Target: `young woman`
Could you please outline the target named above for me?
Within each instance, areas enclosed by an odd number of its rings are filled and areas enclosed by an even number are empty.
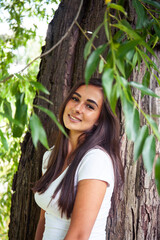
[[[119,126],[116,117],[112,112],[106,99],[104,99],[103,92],[100,80],[96,79],[91,79],[88,86],[83,82],[78,83],[71,91],[65,101],[61,109],[59,118],[61,123],[64,127],[69,137],[65,137],[60,131],[54,147],[49,151],[44,154],[42,168],[43,175],[34,188],[36,202],[41,208],[41,213],[36,233],[35,240],[105,240],[105,229],[107,217],[111,204],[111,200],[113,189],[116,191],[118,179],[123,176],[123,170],[119,155]]]

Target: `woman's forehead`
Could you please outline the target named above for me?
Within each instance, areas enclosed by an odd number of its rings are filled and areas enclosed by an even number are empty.
[[[101,88],[93,85],[83,85],[79,87],[75,92],[78,96],[84,100],[89,100],[87,99],[94,100],[96,103],[97,101],[97,104],[101,106],[103,101],[103,93]]]
[[[75,91],[76,92],[80,93],[84,95],[85,94],[90,95],[92,96],[93,94],[93,96],[96,95],[101,95],[101,96],[103,95],[102,90],[102,88],[97,86],[92,85],[88,84],[90,85],[83,85],[77,88]]]

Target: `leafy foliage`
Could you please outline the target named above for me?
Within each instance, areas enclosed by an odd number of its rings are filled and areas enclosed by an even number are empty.
[[[50,94],[41,83],[36,83],[36,77],[38,70],[39,61],[35,62],[22,74],[14,74],[12,78],[6,79],[12,71],[16,72],[17,66],[21,66],[21,68],[29,62],[32,58],[41,53],[42,38],[37,36],[37,22],[39,25],[39,20],[45,21],[46,23],[53,18],[54,11],[51,4],[60,2],[53,0],[49,1],[45,0],[41,1],[34,0],[28,1],[6,0],[8,1],[0,1],[1,14],[0,17],[0,23],[10,27],[8,27],[8,32],[4,34],[1,30],[0,37],[0,190],[0,239],[5,240],[7,239],[7,232],[9,220],[13,177],[17,169],[21,152],[20,148],[20,144],[23,140],[24,135],[29,127],[29,122],[30,116],[33,111],[33,100],[37,92],[37,98],[40,90],[41,91],[46,94]],[[51,12],[47,12],[49,8]]]
[[[125,118],[125,128],[128,139],[134,142],[134,160],[136,160],[142,155],[145,167],[148,173],[151,173],[153,168],[153,164],[156,157],[156,140],[160,141],[160,134],[156,123],[153,118],[143,111],[134,98],[132,94],[132,88],[135,88],[139,90],[142,98],[146,95],[156,98],[160,98],[160,97],[149,88],[152,71],[154,74],[155,80],[160,86],[160,79],[157,77],[160,73],[159,68],[152,59],[157,59],[154,49],[159,42],[160,38],[160,4],[158,1],[142,0],[132,0],[132,3],[137,15],[136,28],[133,28],[128,19],[124,7],[119,4],[110,3],[110,1],[106,1],[107,5],[103,23],[96,29],[92,36],[91,40],[87,42],[84,52],[84,57],[87,61],[85,71],[85,75],[86,83],[88,83],[90,78],[98,67],[102,76],[102,82],[105,95],[108,99],[112,110],[115,114],[116,101],[120,98]],[[99,50],[100,46],[91,53],[91,49],[94,40],[102,26],[104,26],[107,40],[107,43],[104,44],[107,55],[105,59],[100,55],[104,52]],[[146,70],[141,83],[134,81],[129,81],[129,78],[134,70],[140,69],[141,62],[144,62],[146,66]],[[155,179],[158,191],[160,194],[160,189],[159,158],[158,157],[155,169]],[[142,114],[147,123],[140,126],[140,119]],[[114,9],[114,15],[110,14]]]
[[[9,25],[9,35],[0,35],[0,53],[1,59],[0,78],[8,74],[9,69],[9,65],[17,60],[16,55],[17,51],[22,45],[23,47],[27,46],[28,40],[35,39],[36,37],[37,27],[36,23],[37,19],[42,20],[46,22],[54,15],[54,9],[50,6],[50,14],[47,10],[47,5],[51,6],[54,2],[58,4],[59,1],[53,0],[49,1],[45,0],[41,1],[34,0],[30,1],[25,1],[10,0],[6,1],[0,1],[0,10],[1,8],[0,22],[7,22]],[[29,20],[32,19],[32,23],[31,20]]]
[[[1,191],[2,189],[4,190],[0,192],[0,239],[5,240],[7,239],[7,233],[9,221],[10,209],[11,201],[12,189],[12,185],[13,177],[18,168],[19,156],[21,152],[20,147],[20,142],[23,140],[18,138],[17,139],[13,139],[13,138],[9,132],[6,132],[6,139],[10,139],[10,143],[8,140],[7,147],[8,145],[8,150],[2,147],[2,143],[0,143],[0,160],[1,158],[0,165],[0,187]]]

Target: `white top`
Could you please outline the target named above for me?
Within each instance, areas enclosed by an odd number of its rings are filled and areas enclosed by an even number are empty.
[[[94,225],[92,229],[91,234],[88,240],[105,240],[105,230],[108,213],[110,209],[111,203],[111,198],[114,186],[114,175],[112,163],[111,159],[107,153],[99,148],[95,148],[88,151],[82,159],[77,168],[75,175],[75,188],[77,188],[78,182],[83,179],[96,179],[104,181],[108,183],[107,189],[99,212]],[[55,198],[50,202],[52,196],[55,190],[65,175],[68,168],[66,168],[59,177],[52,182],[48,188],[43,194],[35,193],[35,201],[40,207],[46,211],[45,216],[45,230],[43,236],[43,240],[63,240],[67,233],[70,223],[71,219],[67,219],[64,213],[62,218],[61,213],[58,207],[57,201],[59,196],[59,191]],[[51,151],[47,151],[44,155],[43,159],[42,172],[45,173],[47,164]]]

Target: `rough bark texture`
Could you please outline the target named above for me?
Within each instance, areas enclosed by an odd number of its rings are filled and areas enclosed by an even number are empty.
[[[123,187],[120,191],[119,196],[119,200],[115,213],[116,211],[115,217],[113,217],[113,209],[111,209],[107,224],[107,239],[113,240],[115,239],[122,240],[120,239],[131,240],[139,240],[143,239],[148,240],[160,240],[159,220],[160,208],[160,203],[157,191],[156,191],[154,179],[154,170],[151,176],[147,175],[144,168],[142,159],[139,159],[135,164],[133,161],[133,143],[132,143],[126,139],[126,135],[123,131],[124,127],[122,127],[121,140],[121,154],[124,165],[125,175],[125,179]],[[141,97],[138,91],[135,90],[133,93],[136,99],[141,107],[146,113],[151,114],[159,114],[160,112],[159,106],[160,102],[159,99],[151,98],[153,97],[145,96],[141,101]],[[135,80],[140,83],[142,83],[142,79],[144,75],[145,71],[145,65],[141,64],[140,71],[134,72],[130,80]],[[150,88],[160,96],[160,89],[154,78],[152,76]],[[157,155],[160,155],[160,147],[158,142],[157,145]],[[144,119],[141,117],[141,123],[144,123]],[[160,130],[160,122],[157,121],[159,128]],[[157,50],[158,57],[160,53]],[[122,122],[124,126],[123,118]]]
[[[145,171],[141,159],[136,163],[133,162],[133,144],[127,140],[124,131],[124,122],[122,116],[121,143],[121,151],[125,172],[125,182],[122,189],[119,189],[118,201],[115,209],[111,209],[107,224],[106,233],[106,240],[156,240],[160,239],[160,223],[159,219],[160,207],[158,198],[154,183],[153,176],[148,177]],[[38,79],[50,92],[49,100],[53,102],[53,105],[41,100],[37,97],[35,100],[35,104],[41,105],[51,110],[57,115],[60,106],[65,95],[74,83],[84,78],[85,61],[83,59],[83,52],[86,40],[75,24],[71,32],[63,42],[51,53],[43,58],[40,65],[40,70],[38,75]],[[33,240],[39,215],[39,208],[35,205],[33,194],[31,190],[31,183],[34,183],[41,176],[41,166],[42,156],[45,150],[40,144],[36,151],[33,146],[30,133],[27,133],[22,146],[22,154],[17,173],[15,175],[13,183],[13,191],[11,213],[11,219],[9,229],[9,240]],[[63,0],[55,14],[53,21],[49,25],[46,40],[46,44],[42,51],[44,52],[53,46],[65,33],[71,24],[78,10],[80,0]],[[93,31],[103,20],[104,13],[105,9],[104,0],[84,0],[81,12],[78,21],[81,27],[87,31]],[[47,133],[50,146],[53,146],[57,133],[57,129],[54,123],[45,115],[37,110],[37,114],[41,119]],[[155,111],[159,107],[158,103],[154,103],[150,97],[145,97],[142,103],[142,107],[149,113]],[[95,42],[95,46],[105,42],[105,35],[102,30]],[[144,70],[143,64],[140,72],[135,72],[133,76],[141,82]],[[130,18],[134,23],[134,12],[131,6],[131,1],[127,1],[130,12]],[[152,84],[153,90],[160,92],[153,79]],[[136,99],[141,99],[137,92],[135,92]]]

